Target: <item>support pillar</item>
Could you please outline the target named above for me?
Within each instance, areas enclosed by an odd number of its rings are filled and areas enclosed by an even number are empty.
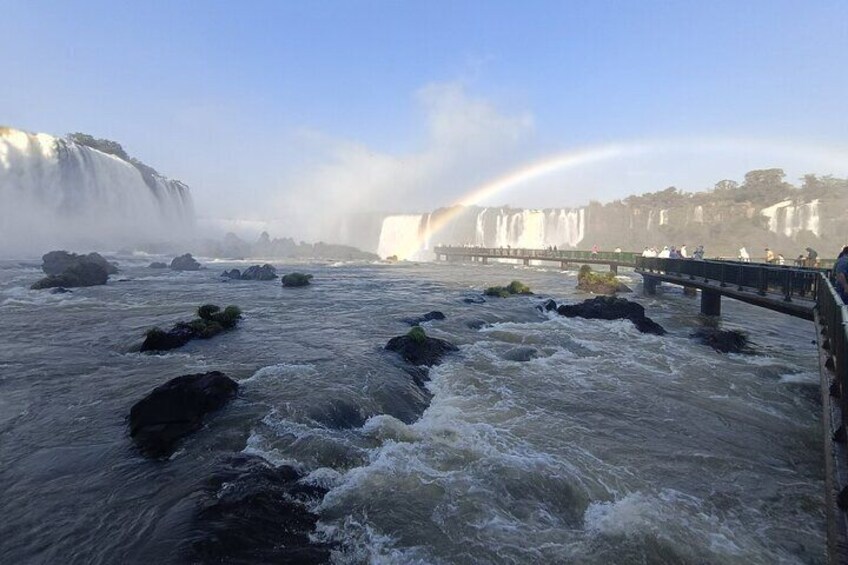
[[[482,263],[484,264],[488,264],[488,257],[482,257]]]
[[[561,261],[561,270],[566,270],[568,267],[568,262],[566,261]]]
[[[530,264],[530,260],[529,258],[525,258],[523,261],[524,266],[529,266]]]
[[[645,294],[650,295],[655,295],[657,286],[659,282],[658,278],[643,275],[643,290]]]
[[[701,314],[708,316],[720,316],[721,308],[721,294],[715,291],[702,289],[701,298]]]
[[[618,273],[618,265],[614,263],[609,264],[609,271],[615,275],[619,274]]]

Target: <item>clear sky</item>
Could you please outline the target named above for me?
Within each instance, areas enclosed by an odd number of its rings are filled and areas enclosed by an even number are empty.
[[[117,140],[134,156],[191,186],[201,216],[287,220],[306,236],[315,235],[303,226],[335,221],[329,210],[421,211],[450,204],[481,184],[544,157],[614,143],[651,149],[562,171],[497,196],[488,203],[522,206],[568,206],[670,186],[700,190],[723,178],[740,178],[748,168],[780,166],[794,179],[806,172],[846,176],[848,167],[848,1],[740,1],[420,2],[80,1],[0,0],[3,28],[0,34],[0,124],[60,135],[76,130]],[[308,211],[318,205],[329,212],[316,220]]]

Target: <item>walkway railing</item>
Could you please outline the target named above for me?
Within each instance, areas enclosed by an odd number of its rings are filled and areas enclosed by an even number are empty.
[[[836,389],[838,393],[842,416],[842,426],[848,425],[848,324],[848,310],[829,280],[823,280],[816,292],[819,320],[823,328],[826,346],[833,359]]]
[[[633,266],[640,253],[630,252],[601,251],[594,253],[590,251],[572,250],[557,250],[518,248],[498,248],[439,246],[434,248],[434,253],[442,255],[457,256],[466,256],[504,258],[515,258],[520,259],[527,258],[539,260],[580,261],[614,262],[626,266]]]
[[[721,287],[734,287],[739,290],[752,289],[762,296],[771,293],[780,293],[786,301],[791,301],[794,295],[814,300],[823,271],[818,269],[781,266],[745,262],[639,257],[636,261],[636,269],[648,273],[652,272],[686,278],[693,281],[700,280],[704,282],[717,281]]]

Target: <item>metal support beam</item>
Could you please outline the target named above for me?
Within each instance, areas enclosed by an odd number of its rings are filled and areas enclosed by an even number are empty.
[[[611,263],[609,266],[609,271],[615,275],[619,274],[618,273],[618,265],[615,263]]]
[[[645,294],[650,295],[655,295],[657,286],[659,282],[658,278],[643,275],[643,290]]]
[[[701,299],[701,314],[708,316],[720,316],[721,310],[721,295],[719,292],[703,289],[702,288]]]

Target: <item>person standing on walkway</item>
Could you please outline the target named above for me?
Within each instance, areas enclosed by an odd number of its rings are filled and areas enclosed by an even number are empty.
[[[765,262],[769,264],[774,263],[775,259],[774,253],[773,252],[770,248],[766,247],[765,250]]]
[[[818,254],[815,250],[808,246],[805,250],[807,251],[806,266],[809,267],[818,267],[819,265],[818,258]]]

